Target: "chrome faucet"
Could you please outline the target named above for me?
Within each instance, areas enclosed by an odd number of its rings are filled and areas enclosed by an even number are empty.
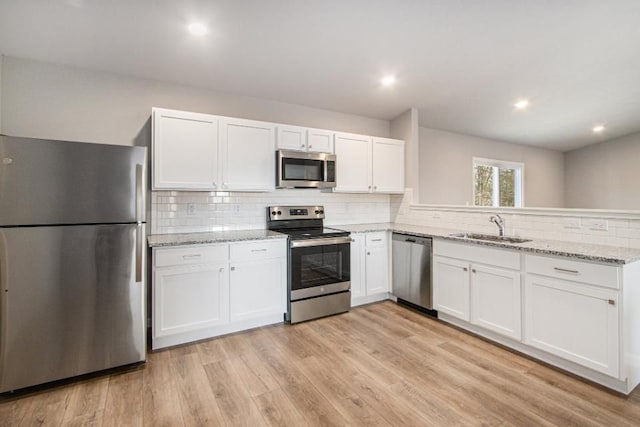
[[[504,237],[505,233],[504,226],[504,221],[502,217],[498,214],[494,215],[492,215],[489,219],[489,221],[494,223],[498,226],[499,230],[499,235],[500,237]]]

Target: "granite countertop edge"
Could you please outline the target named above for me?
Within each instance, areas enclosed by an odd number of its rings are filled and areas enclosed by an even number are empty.
[[[624,265],[640,260],[640,249],[633,249],[611,246],[588,244],[574,242],[534,239],[530,242],[520,243],[496,242],[455,237],[450,235],[465,232],[462,230],[446,229],[406,224],[388,223],[377,223],[373,224],[361,224],[339,225],[331,226],[355,233],[390,231],[419,236],[443,239],[455,242],[506,249],[511,249],[536,254],[557,256],[607,264]]]
[[[286,239],[287,235],[280,233],[264,229],[254,230],[240,230],[207,232],[179,233],[171,234],[155,234],[147,236],[147,242],[150,247],[164,247],[188,245],[201,244],[208,244],[238,242],[255,240],[278,239]]]
[[[534,254],[558,256],[600,263],[619,265],[629,264],[640,260],[640,249],[636,249],[561,241],[534,239],[530,242],[514,244],[516,243],[475,240],[450,236],[465,231],[459,230],[395,223],[371,223],[365,224],[330,225],[328,227],[340,229],[355,233],[390,231],[419,236],[443,239],[455,242],[522,251]],[[148,236],[148,246],[153,247],[164,247],[201,244],[210,244],[272,239],[286,239],[288,235],[264,229],[242,230],[169,234],[156,234]]]

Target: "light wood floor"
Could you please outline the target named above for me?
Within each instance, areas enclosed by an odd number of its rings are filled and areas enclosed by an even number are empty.
[[[640,426],[640,390],[623,397],[515,354],[391,302],[384,302],[355,309],[346,314],[292,326],[277,325],[149,354],[147,365],[136,370],[77,382],[18,397],[0,400],[0,426],[56,425],[151,426],[245,425],[249,426],[272,425],[300,426],[311,425],[374,425],[397,426],[430,425],[485,425]]]

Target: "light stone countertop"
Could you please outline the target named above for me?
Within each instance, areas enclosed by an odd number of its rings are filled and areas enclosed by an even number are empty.
[[[288,235],[264,229],[253,229],[251,230],[240,230],[213,232],[202,232],[171,234],[163,234],[149,235],[147,240],[150,247],[157,247],[174,246],[196,244],[207,244],[270,239],[286,239]]]
[[[512,243],[477,240],[451,236],[451,234],[462,233],[469,230],[444,229],[432,227],[393,223],[378,223],[374,224],[333,225],[329,227],[345,230],[354,233],[382,231],[391,231],[410,234],[425,237],[441,238],[447,240],[508,249],[513,249],[536,254],[560,256],[595,262],[611,264],[627,264],[640,260],[640,249],[562,241],[537,239],[533,238],[531,241],[523,243]]]

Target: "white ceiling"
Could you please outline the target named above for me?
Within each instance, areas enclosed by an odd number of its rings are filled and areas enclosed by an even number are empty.
[[[312,1],[302,0],[0,0],[0,52],[8,55],[98,69],[384,119],[392,119],[410,107],[418,107],[421,125],[502,140],[565,150],[640,131],[640,0],[417,0],[413,1],[339,0]],[[196,20],[207,23],[211,33],[199,40],[186,31],[187,24]],[[396,73],[398,80],[394,88],[382,88],[378,80],[386,73]],[[528,97],[532,102],[527,112],[516,112],[512,105],[518,97]],[[602,136],[593,135],[590,128],[602,122],[608,127]]]

